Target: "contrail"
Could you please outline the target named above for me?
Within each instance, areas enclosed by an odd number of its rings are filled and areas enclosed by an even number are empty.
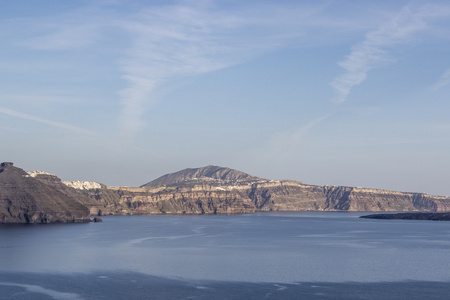
[[[0,107],[0,113],[6,114],[11,116],[33,121],[45,124],[56,127],[73,131],[79,133],[88,134],[92,134],[92,132],[82,128],[68,124],[44,119],[26,114],[9,109],[3,108]]]

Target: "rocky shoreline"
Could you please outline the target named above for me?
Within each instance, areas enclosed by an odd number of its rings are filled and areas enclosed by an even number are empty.
[[[421,220],[444,221],[450,221],[450,212],[447,212],[443,213],[407,213],[385,214],[376,214],[361,216],[360,218],[378,219],[399,220]]]

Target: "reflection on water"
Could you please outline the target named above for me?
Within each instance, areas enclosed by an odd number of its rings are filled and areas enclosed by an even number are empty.
[[[0,269],[4,272],[23,272],[57,274],[108,272],[136,272],[155,276],[188,280],[216,280],[220,281],[289,283],[300,282],[396,282],[409,280],[443,282],[450,282],[450,273],[447,267],[450,263],[450,222],[383,220],[359,219],[357,213],[263,213],[252,215],[220,216],[119,216],[103,217],[103,223],[0,226]]]

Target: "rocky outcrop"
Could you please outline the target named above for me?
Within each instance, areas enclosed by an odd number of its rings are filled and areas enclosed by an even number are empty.
[[[406,220],[421,220],[444,221],[450,221],[450,213],[399,213],[397,214],[377,214],[362,216],[359,218],[381,219],[385,219]]]
[[[74,198],[62,192],[30,175],[21,169],[14,167],[12,163],[2,163],[0,166],[0,223],[44,223],[67,222],[89,222],[89,209]]]
[[[90,191],[83,188],[90,185],[81,185],[82,189],[77,189],[65,183],[59,178],[55,175],[40,171],[34,171],[32,172],[28,172],[28,174],[34,174],[33,178],[51,187],[68,196],[73,199],[77,202],[85,206],[89,209],[90,215],[106,215],[110,214],[108,210],[103,203],[98,201],[95,197],[90,197]],[[97,187],[99,186],[105,188],[107,187],[100,184],[91,185]]]

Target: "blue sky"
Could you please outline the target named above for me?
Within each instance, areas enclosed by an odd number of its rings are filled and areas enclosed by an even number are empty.
[[[207,1],[158,1],[108,0],[41,1],[23,0],[4,3],[0,12],[0,151],[3,161],[10,161],[27,170],[46,170],[66,180],[93,180],[109,185],[141,185],[161,175],[185,168],[212,164],[230,167],[270,179],[291,179],[313,184],[359,186],[444,195],[450,196],[450,119],[450,4],[446,1]]]

